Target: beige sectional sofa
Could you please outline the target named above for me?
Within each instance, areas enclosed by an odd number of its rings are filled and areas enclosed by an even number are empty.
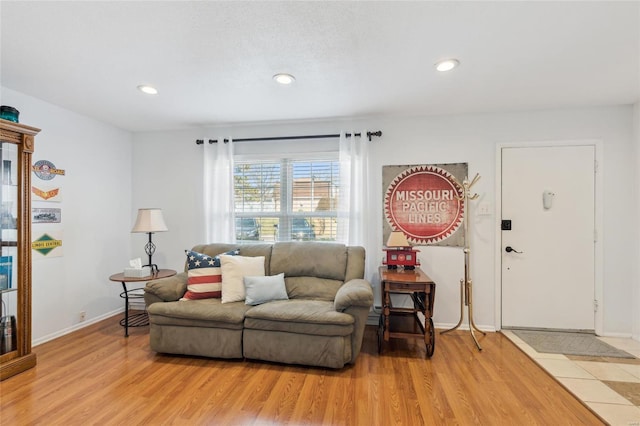
[[[283,273],[288,300],[276,300],[253,306],[240,302],[222,303],[218,298],[180,301],[187,288],[187,271],[180,273],[173,277],[151,281],[145,286],[145,299],[150,320],[150,346],[155,352],[222,358],[243,358],[285,363],[340,368],[349,363],[354,363],[361,349],[365,325],[373,300],[372,286],[363,279],[365,255],[364,248],[333,243],[315,242],[279,242],[271,244],[212,244],[195,246],[192,250],[212,257],[238,248],[240,256],[265,256],[265,274],[270,276]]]

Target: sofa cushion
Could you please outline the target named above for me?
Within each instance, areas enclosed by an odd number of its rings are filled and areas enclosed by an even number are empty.
[[[219,256],[212,257],[205,254],[193,251],[185,250],[187,258],[187,267],[188,271],[187,290],[181,300],[193,300],[209,298],[221,298],[221,292],[222,274]],[[239,249],[229,251],[225,254],[231,255],[235,255],[239,254]]]
[[[300,299],[298,298],[333,301],[339,288],[343,285],[343,281],[326,279],[314,277],[286,277],[285,280],[287,291],[290,299]]]
[[[284,278],[284,273],[273,276],[245,276],[244,281],[246,296],[245,303],[248,305],[256,305],[275,300],[284,300],[288,299]]]
[[[245,328],[261,330],[279,331],[302,334],[332,336],[347,336],[353,332],[354,318],[347,313],[336,312],[332,302],[315,300],[298,300],[274,301],[253,307],[246,312]]]
[[[220,255],[222,275],[222,304],[227,303],[245,300],[245,289],[243,280],[244,276],[265,276],[265,270],[264,263],[265,259],[264,256],[251,257],[239,256]]]
[[[214,327],[236,329],[242,329],[245,314],[251,307],[241,302],[222,304],[220,299],[212,298],[208,299],[194,300],[187,303],[178,301],[162,303],[154,303],[148,307],[150,322],[157,325],[169,325],[189,327]]]
[[[279,242],[273,245],[270,269],[270,275],[282,273],[287,277],[314,277],[335,280],[344,282],[347,266],[347,247],[342,244],[334,243],[302,242]]]

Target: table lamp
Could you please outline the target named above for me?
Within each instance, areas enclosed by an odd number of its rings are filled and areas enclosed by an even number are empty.
[[[404,233],[400,231],[392,231],[390,234],[386,244],[387,247],[411,247]]]
[[[392,231],[389,236],[386,246],[383,250],[386,252],[386,259],[383,259],[383,264],[387,265],[388,269],[397,269],[398,267],[402,267],[406,270],[412,270],[421,265],[417,257],[418,250],[412,248],[403,232],[399,231]]]
[[[148,233],[149,239],[145,247],[145,251],[148,256],[148,264],[143,266],[150,266],[152,273],[158,270],[158,266],[152,263],[152,256],[155,251],[156,247],[152,240],[152,234],[156,232],[164,232],[168,230],[163,217],[162,210],[158,208],[144,208],[138,210],[137,218],[131,233]]]

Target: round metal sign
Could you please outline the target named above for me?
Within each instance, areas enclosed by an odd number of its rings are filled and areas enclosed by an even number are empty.
[[[402,231],[410,242],[418,245],[434,243],[447,239],[459,228],[462,223],[464,213],[463,190],[453,176],[445,170],[434,166],[418,166],[407,169],[394,178],[386,190],[384,202],[385,217],[392,229]]]

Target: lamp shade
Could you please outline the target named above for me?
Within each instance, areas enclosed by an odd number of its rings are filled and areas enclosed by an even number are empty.
[[[389,247],[411,247],[404,233],[399,231],[394,231],[390,233],[386,246]]]
[[[162,210],[158,208],[145,208],[143,209],[139,209],[135,224],[131,232],[134,233],[144,233],[163,232],[168,230],[163,217]]]

